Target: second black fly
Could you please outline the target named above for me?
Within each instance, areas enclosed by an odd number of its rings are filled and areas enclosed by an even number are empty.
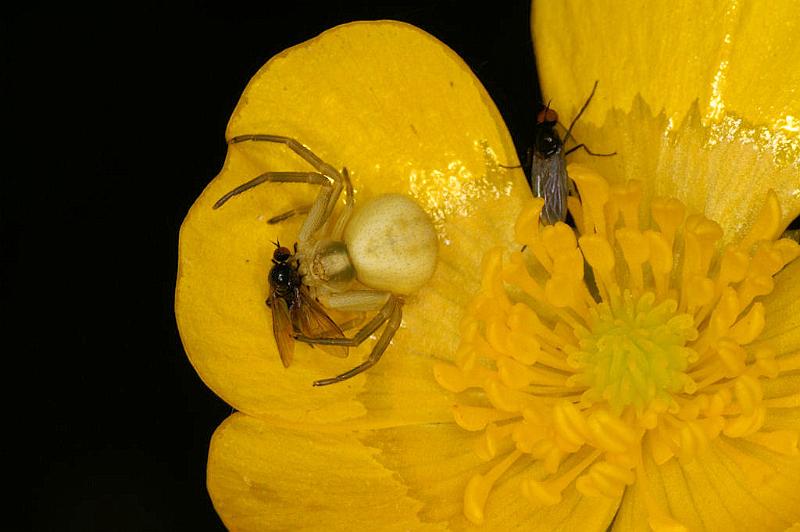
[[[591,93],[571,123],[562,140],[557,131],[558,114],[548,105],[538,113],[533,145],[528,152],[528,160],[532,190],[535,195],[544,199],[544,205],[540,217],[543,224],[550,225],[567,219],[567,199],[570,189],[565,156],[582,147],[589,155],[600,156],[609,156],[617,153],[594,153],[581,143],[565,150],[564,145],[571,137],[572,130],[577,121],[585,111],[594,95],[598,84],[596,80]]]

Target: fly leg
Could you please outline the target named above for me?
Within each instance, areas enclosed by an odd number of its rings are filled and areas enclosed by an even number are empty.
[[[573,119],[568,128],[564,137],[563,142],[566,143],[571,136],[571,132],[578,120],[585,111],[594,95],[598,84],[597,79],[594,83],[592,90],[589,96],[577,114]]]
[[[598,83],[597,79],[594,83],[592,90],[590,94],[579,111],[570,124],[569,128],[566,129],[566,133],[563,140],[565,144],[571,136],[577,143],[577,139],[571,134],[573,128],[588,106],[595,93]],[[582,143],[579,143],[565,152],[565,156],[581,148],[587,153],[592,156],[611,156],[616,154],[616,152],[608,153],[594,153]]]
[[[528,148],[526,151],[525,161],[524,163],[512,166],[502,164],[498,164],[499,167],[506,169],[518,169],[520,168],[524,170],[532,168],[533,156],[534,158],[534,152],[533,148]]]
[[[616,152],[604,153],[597,153],[593,152],[586,146],[582,143],[580,143],[565,152],[565,157],[578,149],[583,149],[587,154],[591,156],[602,157],[606,157],[616,155]]]

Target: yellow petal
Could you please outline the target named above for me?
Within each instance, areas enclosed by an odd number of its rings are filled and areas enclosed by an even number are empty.
[[[278,530],[435,530],[435,526],[425,526],[416,515],[423,504],[408,496],[406,486],[375,460],[378,452],[361,444],[352,434],[308,432],[277,428],[257,419],[241,414],[234,414],[217,429],[211,442],[207,478],[208,489],[216,510],[228,529],[245,531]]]
[[[538,65],[546,95],[559,95],[567,109],[577,109],[584,101],[595,79],[605,88],[587,111],[586,118],[597,123],[601,122],[606,109],[613,107],[628,111],[639,93],[656,112],[666,109],[667,118],[680,121],[697,99],[704,117],[718,100],[745,120],[771,125],[790,114],[796,116],[800,97],[794,89],[800,82],[800,72],[794,68],[800,61],[800,36],[796,6],[792,1],[764,2],[673,2],[666,4],[637,1],[620,4],[606,1],[590,3],[534,3],[532,14]],[[565,83],[567,78],[576,81],[572,87]]]
[[[409,489],[408,495],[425,503],[418,515],[425,522],[446,523],[450,530],[460,530],[473,527],[463,514],[464,490],[473,475],[487,472],[511,450],[504,448],[495,460],[486,463],[478,457],[474,450],[478,442],[474,433],[467,432],[454,424],[396,427],[372,431],[362,438],[365,444],[382,450],[375,458],[397,475]],[[604,498],[584,497],[572,486],[564,490],[561,503],[553,506],[536,505],[523,495],[521,482],[532,476],[544,477],[542,465],[520,459],[495,484],[486,502],[481,530],[506,530],[521,529],[534,531],[571,530],[605,530],[612,518],[620,501]]]
[[[766,312],[766,325],[755,346],[767,345],[774,349],[777,357],[787,356],[797,352],[800,357],[800,260],[794,260],[775,276],[775,289],[769,294],[761,298]]]
[[[274,239],[291,246],[299,228],[300,216],[278,225],[266,225],[267,218],[313,200],[316,190],[308,185],[264,184],[212,211],[213,203],[232,188],[267,170],[306,170],[305,164],[283,146],[252,142],[231,145],[222,172],[209,185],[188,213],[181,230],[176,312],[180,333],[191,362],[207,385],[235,408],[252,415],[298,423],[332,423],[359,418],[362,425],[382,425],[451,419],[448,402],[431,375],[432,358],[451,359],[457,343],[457,325],[469,296],[477,289],[481,251],[496,241],[512,242],[513,222],[528,191],[521,171],[500,167],[517,163],[514,147],[495,106],[467,66],[450,50],[422,30],[395,21],[342,25],[273,58],[250,82],[230,120],[227,137],[249,133],[271,133],[297,138],[330,164],[349,169],[356,192],[356,203],[386,191],[412,195],[433,218],[440,238],[439,262],[433,280],[405,304],[403,325],[380,363],[367,373],[341,384],[313,389],[313,380],[337,375],[363,361],[374,342],[369,340],[343,361],[298,344],[291,368],[282,367],[272,336],[270,310],[264,305]]]
[[[764,400],[775,407],[767,409],[762,430],[766,432],[774,432],[793,431],[796,438],[800,430],[800,374],[796,372],[786,375],[782,375],[775,379],[770,379],[763,382]]]
[[[793,2],[694,2],[686,1],[664,3],[603,1],[587,3],[533,2],[532,21],[538,66],[544,95],[567,123],[588,97],[594,82],[599,81],[597,93],[574,131],[575,137],[595,151],[617,151],[616,157],[596,158],[577,151],[573,160],[594,166],[611,181],[645,180],[645,197],[656,195],[677,197],[693,211],[703,213],[724,227],[726,239],[735,241],[744,236],[773,188],[782,206],[781,221],[783,228],[800,213],[800,180],[796,177],[800,156],[800,93],[794,89],[800,82],[800,13]]]
[[[675,458],[658,467],[651,460],[645,460],[646,484],[650,488],[647,493],[644,482],[640,481],[628,489],[614,524],[614,531],[648,530],[648,522],[641,517],[649,514],[652,523],[671,526],[678,531],[680,525],[689,530],[783,530],[800,518],[800,492],[796,490],[800,464],[798,457],[787,457],[772,453],[748,442],[727,439],[714,442],[707,451],[690,463],[682,464]],[[739,465],[744,463],[750,468],[763,468],[766,473],[760,485],[754,486],[749,477],[753,471],[744,472]],[[653,504],[660,512],[655,513]]]
[[[452,423],[367,430],[356,433],[332,430],[322,432],[278,427],[243,414],[234,414],[217,429],[212,440],[208,468],[208,486],[215,508],[228,528],[239,530],[289,529],[339,529],[460,530],[471,527],[462,510],[464,488],[472,475],[489,467],[473,451],[473,437]],[[532,474],[541,474],[541,467],[512,468],[512,474],[498,482],[488,501],[482,530],[507,530],[522,525],[528,530],[548,530],[606,529],[620,501],[582,497],[573,487],[564,491],[562,504],[550,507],[535,506],[522,495],[520,481]]]

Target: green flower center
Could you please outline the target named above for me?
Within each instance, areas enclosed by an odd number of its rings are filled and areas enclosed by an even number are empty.
[[[580,371],[572,382],[589,387],[581,399],[591,404],[604,400],[618,416],[626,406],[633,406],[640,413],[649,407],[659,404],[666,406],[672,403],[672,394],[681,391],[691,392],[696,383],[684,373],[689,363],[697,360],[697,352],[685,346],[686,342],[696,339],[697,331],[689,314],[676,312],[677,302],[671,299],[655,304],[655,294],[649,292],[636,299],[627,290],[621,298],[613,298],[609,303],[603,302],[592,310],[588,329],[577,329],[578,349],[569,354],[568,361]]]

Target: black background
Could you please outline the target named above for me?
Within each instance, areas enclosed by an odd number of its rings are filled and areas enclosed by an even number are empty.
[[[6,512],[31,530],[222,530],[205,488],[205,465],[210,436],[231,409],[202,384],[183,352],[173,314],[178,228],[193,200],[220,168],[225,154],[224,131],[229,116],[250,77],[272,56],[335,25],[353,20],[391,18],[417,24],[453,48],[475,71],[502,112],[521,154],[529,144],[539,97],[529,30],[529,2],[525,0],[469,4],[457,1],[300,3],[290,2],[230,3],[227,9],[199,5],[189,8],[137,7],[13,7],[0,21],[4,142],[1,221],[2,243],[3,372],[5,379],[4,487],[21,496]]]

